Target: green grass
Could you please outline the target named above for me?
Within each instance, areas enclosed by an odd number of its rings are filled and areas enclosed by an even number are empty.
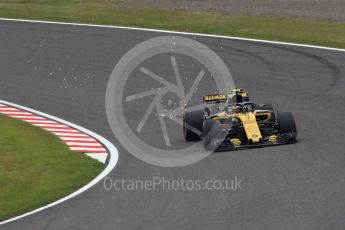
[[[42,129],[21,121],[0,114],[0,221],[29,211],[56,200],[67,195],[86,184],[102,171],[103,167],[100,163],[84,155],[73,152],[56,136],[47,132]]]
[[[0,0],[0,17],[30,19],[58,21],[91,23],[142,27],[173,30],[205,33],[236,36],[292,42],[320,45],[334,47],[345,48],[345,24],[309,19],[290,19],[275,17],[261,17],[233,16],[213,14],[202,12],[194,12],[164,9],[151,9],[117,8],[112,5],[106,0],[6,0]]]

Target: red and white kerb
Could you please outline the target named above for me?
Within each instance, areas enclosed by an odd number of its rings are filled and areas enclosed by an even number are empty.
[[[41,116],[6,105],[0,103],[0,113],[25,121],[33,125],[38,126],[57,135],[61,139],[69,146],[72,151],[83,153],[103,163],[105,163],[108,154],[107,151],[97,140],[90,136],[81,132],[78,130],[68,126]]]

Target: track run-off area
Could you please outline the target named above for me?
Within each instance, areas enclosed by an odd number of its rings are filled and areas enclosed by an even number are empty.
[[[105,93],[108,80],[115,65],[128,50],[141,42],[153,37],[168,34],[157,31],[136,30],[119,28],[11,21],[0,21],[0,98],[44,112],[89,129],[111,141],[119,149],[119,163],[109,175],[112,179],[148,180],[158,176],[172,180],[182,178],[194,180],[207,178],[225,180],[236,176],[243,181],[241,191],[176,191],[150,190],[123,191],[105,190],[103,183],[99,183],[76,197],[58,205],[8,224],[2,225],[0,229],[151,229],[327,229],[341,229],[345,224],[345,141],[345,95],[345,52],[341,51],[273,43],[205,36],[185,35],[206,45],[221,57],[230,70],[237,86],[249,91],[252,100],[261,103],[269,102],[282,111],[291,111],[295,116],[298,128],[298,144],[213,154],[205,159],[189,166],[176,168],[162,168],[143,163],[127,152],[115,138],[109,126],[105,109]],[[182,137],[182,130],[170,130]],[[133,108],[133,112],[144,108]]]

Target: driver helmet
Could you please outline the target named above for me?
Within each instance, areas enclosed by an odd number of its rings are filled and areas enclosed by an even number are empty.
[[[232,94],[234,98],[232,99],[234,103],[236,102],[238,103],[243,102],[247,102],[249,101],[249,97],[248,92],[244,91],[246,90],[241,89],[237,88],[239,89],[234,89],[231,91],[231,95]]]
[[[241,106],[237,105],[232,105],[231,107],[231,111],[234,113],[239,113],[240,111]]]

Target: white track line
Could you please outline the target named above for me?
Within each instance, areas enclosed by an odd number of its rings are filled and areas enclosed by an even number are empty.
[[[84,153],[90,157],[97,159],[102,162],[105,158],[104,156],[106,156],[104,155],[108,153]],[[104,161],[103,163],[105,163]]]
[[[0,20],[5,21],[23,22],[36,23],[52,24],[61,25],[82,26],[87,27],[94,27],[105,28],[120,29],[140,31],[144,31],[162,33],[174,34],[187,35],[207,37],[219,38],[236,40],[263,43],[282,45],[291,46],[311,48],[319,49],[336,51],[345,52],[345,49],[336,48],[321,46],[303,44],[295,43],[282,42],[269,40],[256,39],[244,38],[242,37],[228,36],[209,34],[199,33],[186,32],[174,31],[154,29],[134,27],[118,26],[104,25],[94,24],[74,23],[58,22],[50,21],[34,20],[18,19],[0,18]]]
[[[31,112],[38,115],[55,121],[59,123],[62,123],[68,126],[80,131],[81,133],[85,133],[93,138],[94,138],[107,148],[102,150],[104,151],[108,150],[109,154],[109,159],[108,163],[103,171],[90,182],[86,185],[69,195],[54,202],[47,205],[26,213],[10,219],[0,222],[0,225],[3,225],[36,213],[42,211],[51,207],[59,204],[77,196],[82,193],[89,189],[98,183],[114,169],[118,161],[118,151],[113,144],[103,137],[89,130],[72,123],[45,113],[41,112],[22,106],[12,103],[5,101],[0,100],[0,103],[15,107],[19,109]],[[104,157],[106,153],[95,153],[91,152],[86,154],[89,156],[95,158],[99,157],[100,161],[105,159]]]

